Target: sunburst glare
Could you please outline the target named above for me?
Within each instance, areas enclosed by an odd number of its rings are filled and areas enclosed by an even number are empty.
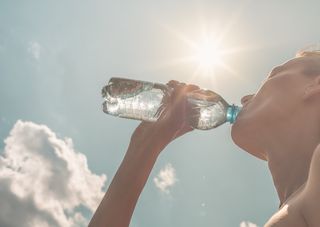
[[[181,41],[185,45],[183,51],[179,53],[184,54],[177,58],[171,59],[170,65],[182,64],[188,67],[192,67],[194,72],[191,72],[192,78],[190,78],[191,81],[198,77],[205,77],[212,80],[215,80],[215,72],[222,69],[227,71],[232,74],[235,74],[234,70],[229,66],[230,57],[234,52],[238,52],[237,49],[239,48],[228,49],[224,47],[223,38],[223,34],[216,34],[209,32],[205,25],[201,32],[196,35],[198,36],[192,35],[188,36],[169,26],[162,25],[165,29],[174,35],[174,37]]]
[[[200,37],[197,41],[189,40],[185,36],[183,40],[187,40],[186,45],[188,50],[186,55],[178,59],[178,62],[191,66],[195,69],[192,73],[193,76],[192,81],[197,77],[205,77],[214,81],[216,80],[215,76],[215,72],[222,69],[232,73],[235,73],[231,68],[226,62],[228,56],[230,52],[230,50],[227,51],[224,47],[221,38],[220,40],[212,35],[213,34],[204,33],[202,37]]]
[[[260,47],[256,45],[235,43],[234,34],[230,34],[234,25],[234,20],[233,19],[225,26],[208,26],[209,23],[203,19],[199,24],[189,25],[186,27],[182,26],[178,29],[166,24],[160,23],[160,26],[173,35],[173,43],[176,42],[174,48],[169,50],[177,56],[172,56],[172,58],[167,58],[166,61],[159,63],[158,67],[179,66],[188,71],[190,76],[184,78],[185,81],[193,82],[200,79],[211,84],[217,84],[218,77],[223,74],[235,78],[242,78],[234,68],[238,65],[234,58],[239,57],[238,53],[259,49]],[[184,32],[179,31],[181,28]]]
[[[194,56],[192,58],[196,64],[199,70],[203,72],[211,72],[215,69],[214,68],[220,65],[221,65],[222,61],[223,61],[222,56],[223,58],[222,53],[219,46],[217,42],[213,40],[208,40],[210,39],[206,38],[203,41],[199,42],[200,43],[196,45]]]

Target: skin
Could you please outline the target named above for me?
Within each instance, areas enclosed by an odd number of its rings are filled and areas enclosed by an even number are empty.
[[[318,213],[320,209],[320,145],[319,147],[320,137],[320,56],[308,56],[293,59],[274,69],[255,94],[242,97],[243,108],[232,127],[231,134],[233,141],[244,150],[258,158],[267,161],[280,201],[279,211],[270,218],[264,227],[302,227],[307,226],[312,227],[319,226],[320,220]],[[175,139],[193,130],[188,125],[186,119],[186,93],[199,88],[197,86],[183,84],[171,80],[168,85],[175,89],[168,105],[158,121],[154,123],[143,122],[137,127],[132,136],[125,156],[104,197],[94,215],[89,225],[91,227],[128,227],[130,222],[135,206],[157,158],[168,144]]]
[[[256,94],[242,97],[243,108],[232,128],[232,138],[237,145],[246,151],[259,158],[267,161],[280,201],[280,209],[264,226],[301,226],[319,226],[320,220],[318,213],[320,205],[311,209],[311,204],[315,201],[320,204],[320,173],[319,169],[320,163],[320,147],[317,148],[320,140],[320,56],[307,56],[295,58],[274,69],[263,83]],[[318,191],[317,195],[314,191]]]

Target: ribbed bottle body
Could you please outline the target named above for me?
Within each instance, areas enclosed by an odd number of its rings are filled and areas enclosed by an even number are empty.
[[[103,111],[108,114],[124,118],[153,122],[157,121],[163,111],[168,104],[168,100],[174,88],[168,86],[163,84],[144,81],[113,77],[102,90],[102,95],[105,101],[103,103]],[[187,94],[187,117],[189,125],[194,128],[204,130],[215,128],[226,122],[233,123],[242,107],[230,105],[218,94],[212,91],[204,89],[198,89]]]
[[[143,81],[133,80],[121,78],[112,78],[109,82],[102,90],[102,95],[105,100],[103,104],[103,110],[105,113],[120,117],[146,121],[152,122],[156,121],[159,117],[165,106],[167,102],[167,99],[170,95],[170,88],[167,86],[162,84],[154,83]]]

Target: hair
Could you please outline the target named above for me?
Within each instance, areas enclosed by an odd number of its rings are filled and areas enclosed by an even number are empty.
[[[297,50],[296,57],[316,56],[320,56],[320,43],[316,44],[310,45],[298,51]]]
[[[310,45],[296,52],[296,58],[303,57],[309,57],[316,56],[317,58],[312,59],[312,63],[309,67],[304,70],[304,74],[308,76],[316,76],[320,75],[320,60],[319,62],[320,56],[320,43],[318,44],[316,44]]]

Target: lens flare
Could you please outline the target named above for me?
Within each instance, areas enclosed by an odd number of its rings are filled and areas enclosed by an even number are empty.
[[[208,40],[205,40],[205,41],[201,43],[197,46],[196,51],[194,58],[195,62],[201,71],[211,71],[222,62],[222,55],[217,44]]]
[[[159,67],[182,65],[186,69],[190,70],[191,76],[187,79],[193,82],[198,79],[202,79],[216,84],[216,78],[220,75],[226,75],[238,78],[242,78],[233,67],[234,63],[233,63],[236,56],[243,52],[261,49],[261,47],[254,45],[242,45],[234,44],[232,40],[227,37],[231,35],[234,36],[234,34],[229,34],[233,25],[233,21],[232,19],[229,25],[223,28],[217,27],[208,28],[209,24],[204,22],[194,26],[198,29],[191,29],[187,32],[183,33],[177,29],[165,24],[161,24],[162,27],[171,34],[172,34],[174,39],[178,41],[175,46],[178,48],[170,50],[177,56],[170,59]]]

